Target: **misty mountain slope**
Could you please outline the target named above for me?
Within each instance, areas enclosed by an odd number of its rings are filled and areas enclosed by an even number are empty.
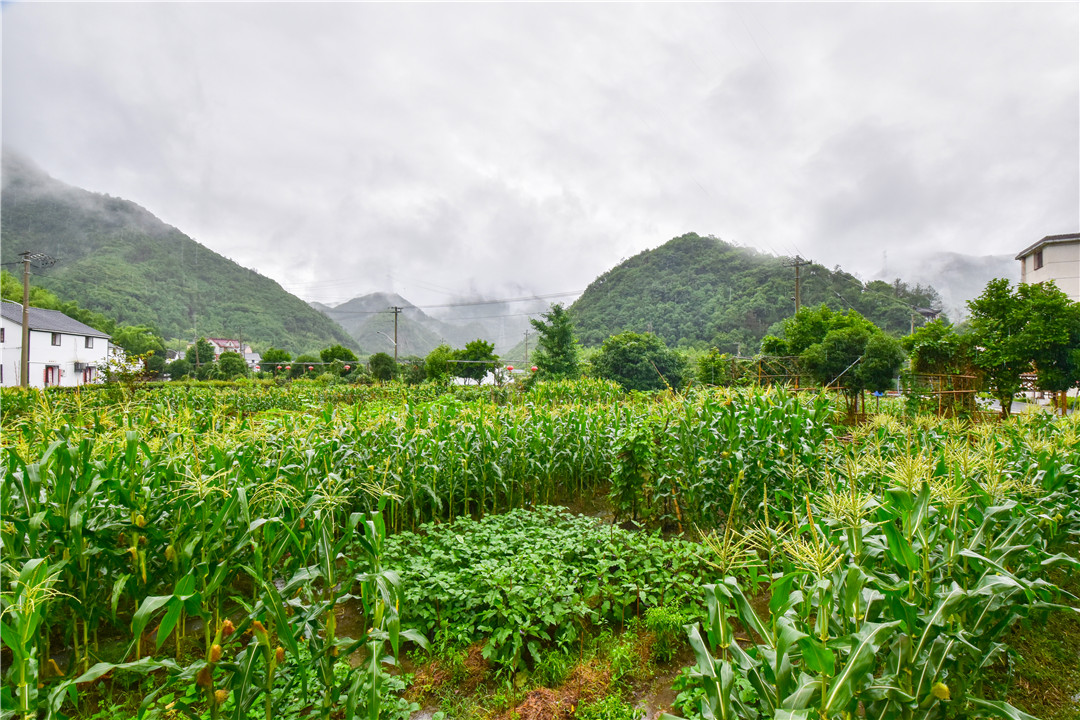
[[[432,349],[445,341],[436,328],[438,323],[399,295],[392,293],[371,293],[332,307],[319,304],[321,312],[341,326],[359,346],[363,355],[379,352],[394,354],[394,314],[390,310],[391,305],[404,308],[398,318],[397,340],[399,356],[415,355],[424,356]]]
[[[771,326],[794,313],[795,272],[787,260],[726,243],[714,237],[689,233],[628,259],[597,278],[571,307],[581,344],[595,346],[611,335],[626,330],[655,332],[671,346],[715,346],[726,352],[754,353]],[[929,287],[909,287],[901,281],[863,283],[848,273],[811,264],[802,267],[801,300],[804,305],[826,304],[838,310],[855,309],[892,334],[906,334],[910,328],[913,307],[941,306],[936,291]]]
[[[952,252],[939,252],[900,260],[890,257],[889,271],[923,284],[935,287],[940,294],[945,312],[956,322],[968,317],[966,302],[982,294],[988,282],[996,278],[1006,278],[1012,283],[1018,283],[1020,278],[1020,264],[1012,254],[976,256]],[[889,275],[883,270],[875,276],[886,280]],[[1019,243],[1018,250],[1026,244]]]
[[[193,339],[198,336],[242,336],[243,340],[302,352],[334,344],[355,345],[349,335],[319,312],[281,288],[279,284],[212,251],[131,201],[79,189],[54,179],[25,159],[5,149],[2,162],[0,245],[3,263],[15,262],[22,250],[47,253],[59,260],[52,268],[35,271],[34,282],[87,308],[104,313],[123,324],[149,324],[167,338]]]
[[[396,293],[371,293],[332,307],[317,302],[310,304],[339,324],[360,346],[363,353],[385,352],[393,354],[393,313],[388,310],[392,305],[404,308],[398,318],[399,355],[425,355],[438,345],[444,343],[456,348],[464,347],[467,343],[479,338],[494,343],[496,353],[501,355],[522,341],[528,318],[522,302],[464,301],[441,307],[442,317],[436,317],[415,306]],[[535,312],[547,310],[547,301],[523,303],[528,308],[536,308]]]

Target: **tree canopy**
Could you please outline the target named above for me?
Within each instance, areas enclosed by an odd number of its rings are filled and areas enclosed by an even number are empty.
[[[598,377],[615,381],[628,390],[661,390],[668,387],[677,388],[684,383],[685,363],[680,355],[666,346],[662,339],[651,333],[622,332],[605,340],[601,348],[591,359],[593,373]]]
[[[856,311],[836,312],[824,305],[813,308],[804,308],[783,323],[783,337],[769,336],[762,341],[762,351],[768,354],[787,356],[797,356],[800,367],[822,386],[842,387],[848,399],[849,414],[854,412],[858,396],[865,390],[883,392],[891,387],[905,358],[899,342],[885,333]]]
[[[1073,302],[1052,283],[1022,284],[1013,289],[1007,279],[995,279],[990,282],[979,297],[969,301],[971,337],[975,346],[974,363],[980,370],[984,384],[999,401],[1003,416],[1010,414],[1012,398],[1022,387],[1022,374],[1037,370],[1036,387],[1045,391],[1062,392],[1080,383],[1080,304]]]
[[[575,340],[571,315],[561,304],[552,304],[549,311],[542,314],[543,320],[530,319],[531,324],[538,334],[538,346],[533,357],[533,362],[537,368],[537,378],[542,379],[573,379],[579,377],[581,373],[578,348]]]
[[[358,360],[357,355],[350,349],[338,344],[322,349],[320,353],[321,358],[324,363],[330,363],[337,359],[345,362],[354,362]]]
[[[440,381],[445,380],[453,374],[453,366],[451,362],[454,358],[454,351],[448,344],[441,344],[434,348],[424,359],[424,367],[426,378],[433,380]]]
[[[494,354],[494,344],[481,339],[476,339],[466,344],[465,348],[458,350],[454,353],[454,359],[458,361],[454,371],[455,375],[467,380],[474,380],[478,385],[487,374],[497,368],[498,356]]]
[[[240,377],[245,377],[248,373],[248,368],[243,356],[235,352],[228,351],[222,353],[218,359],[218,371],[221,379],[230,380]]]
[[[185,358],[193,367],[198,368],[204,365],[212,364],[215,360],[215,347],[205,337],[200,338],[186,350]]]
[[[386,353],[380,352],[372,355],[368,361],[368,366],[373,377],[378,380],[385,381],[391,380],[395,377],[397,368],[393,357]]]

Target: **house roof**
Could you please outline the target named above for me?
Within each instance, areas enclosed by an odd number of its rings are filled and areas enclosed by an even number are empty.
[[[28,323],[31,330],[50,332],[57,332],[74,335],[98,337],[109,339],[110,335],[95,329],[70,317],[59,311],[28,307]],[[22,321],[22,304],[13,302],[3,301],[0,305],[0,314],[6,319],[21,325]]]
[[[1042,247],[1046,245],[1076,242],[1080,242],[1080,233],[1065,234],[1046,236],[1022,251],[1016,256],[1015,260],[1020,260]]]

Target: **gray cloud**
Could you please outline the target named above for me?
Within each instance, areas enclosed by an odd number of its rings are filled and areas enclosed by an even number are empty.
[[[1080,224],[1080,74],[1075,4],[558,4],[15,4],[3,8],[3,140],[64,181],[134,200],[215,250],[279,280],[304,298],[333,302],[374,290],[395,290],[420,303],[445,301],[447,291],[517,294],[580,289],[615,262],[691,229],[781,254],[797,252],[868,275],[879,269],[883,248],[892,254],[946,248],[980,254],[1015,251],[1047,233],[1075,231]]]

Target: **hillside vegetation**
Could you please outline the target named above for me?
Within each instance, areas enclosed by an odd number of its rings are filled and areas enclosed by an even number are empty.
[[[199,336],[239,336],[248,341],[302,351],[339,343],[355,348],[355,343],[340,327],[296,297],[283,290],[278,283],[213,252],[130,201],[76,188],[55,180],[20,156],[5,150],[3,157],[2,225],[2,259],[5,264],[18,261],[21,250],[46,253],[59,260],[51,269],[35,271],[34,283],[56,293],[57,297],[103,314],[123,325],[143,325],[155,328],[163,337],[193,340]]]
[[[671,346],[717,346],[721,351],[753,354],[773,325],[794,314],[795,272],[787,260],[729,244],[716,238],[689,233],[626,260],[597,278],[571,307],[580,341],[585,345],[599,345],[605,338],[625,330],[655,333]],[[913,288],[898,279],[892,283],[877,281],[865,284],[849,273],[812,263],[802,268],[801,302],[805,307],[823,303],[836,310],[854,309],[890,334],[906,334],[911,330],[912,306],[940,308],[940,300],[934,288],[919,286]],[[916,326],[922,325],[922,316],[916,316]]]

